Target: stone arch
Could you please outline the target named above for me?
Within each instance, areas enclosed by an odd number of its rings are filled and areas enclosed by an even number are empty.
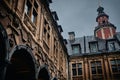
[[[50,74],[48,70],[47,66],[43,66],[39,68],[38,73],[38,80],[50,80]]]
[[[5,73],[5,69],[7,63],[8,64],[7,58],[8,54],[9,45],[7,33],[2,24],[0,22],[0,80],[3,80],[4,77],[3,77]]]
[[[7,59],[11,62],[10,63],[7,67],[6,71],[5,80],[35,80],[36,78],[37,67],[35,58],[34,58],[31,48],[25,45],[17,45],[19,46],[15,46],[15,47],[9,54],[9,58]]]

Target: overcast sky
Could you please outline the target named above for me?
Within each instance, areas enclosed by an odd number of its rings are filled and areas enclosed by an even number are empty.
[[[94,30],[96,25],[97,26],[96,18],[97,16],[97,11],[96,11],[98,7],[98,0],[52,0],[53,2],[54,3],[50,4],[50,7],[52,11],[56,11],[59,18],[58,24],[62,26],[63,32],[62,34],[65,39],[66,39],[70,38],[68,36],[68,32],[74,31],[75,32],[75,36],[78,37],[94,35]],[[120,32],[120,0],[101,0],[101,6],[104,7],[104,12],[109,15],[109,21],[117,27],[117,32]]]

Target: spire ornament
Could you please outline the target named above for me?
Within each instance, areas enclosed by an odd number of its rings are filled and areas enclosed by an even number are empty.
[[[104,13],[104,8],[100,6],[99,7],[97,10],[98,14]]]
[[[98,0],[98,7],[100,7],[102,2],[102,0]]]
[[[98,10],[97,8],[98,15],[102,13],[104,13],[104,9],[105,8],[101,7],[101,4],[102,0],[98,0]]]

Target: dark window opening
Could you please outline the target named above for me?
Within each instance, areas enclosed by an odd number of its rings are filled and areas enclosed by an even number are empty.
[[[90,49],[90,52],[97,52],[98,50],[98,43],[96,42],[91,42],[89,43],[90,47],[89,45]]]
[[[72,69],[73,76],[76,76],[77,74],[76,69]]]
[[[106,21],[102,21],[103,25],[105,22]]]
[[[72,65],[72,74],[73,76],[77,76],[82,75],[82,63],[75,63],[73,64]]]
[[[35,0],[34,5],[34,6],[37,10],[38,9],[38,5]]]
[[[80,44],[74,44],[76,45],[72,45],[72,50],[74,54],[80,54],[81,53],[81,49]]]
[[[115,59],[110,61],[113,74],[114,73],[116,73],[120,72],[120,59]]]
[[[102,66],[100,61],[94,61],[92,62],[91,63],[91,70],[92,74],[102,74]]]
[[[37,13],[34,9],[33,11],[33,15],[32,13],[31,21],[36,24],[37,20]]]
[[[25,10],[26,14],[30,16],[31,8],[32,6],[30,2],[28,1],[30,0],[27,0],[27,2],[25,6]]]

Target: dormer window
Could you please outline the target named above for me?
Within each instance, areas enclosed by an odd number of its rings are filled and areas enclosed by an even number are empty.
[[[115,49],[115,42],[113,41],[108,41],[107,43],[107,47],[109,51],[114,51]]]
[[[80,44],[74,44],[76,45],[72,45],[72,50],[74,54],[80,54],[81,53],[81,49]]]
[[[73,32],[68,32],[69,36],[69,40],[72,41],[76,40],[75,39],[75,33]]]
[[[96,42],[91,42],[89,43],[90,51],[91,52],[97,52],[98,50],[98,43]]]

